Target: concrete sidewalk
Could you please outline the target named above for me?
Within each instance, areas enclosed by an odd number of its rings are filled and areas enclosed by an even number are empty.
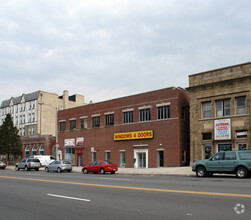
[[[186,166],[182,167],[172,167],[154,168],[119,168],[117,172],[115,173],[120,174],[126,174],[145,175],[173,175],[190,176],[194,176],[195,174],[190,166]],[[78,172],[80,173],[82,169],[82,167],[73,166],[72,172]],[[8,166],[7,165],[6,170],[15,170],[15,166]],[[40,168],[40,170],[43,170],[45,168]]]

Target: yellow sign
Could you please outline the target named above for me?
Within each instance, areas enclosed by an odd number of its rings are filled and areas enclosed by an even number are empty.
[[[114,140],[125,140],[142,139],[146,139],[153,138],[153,130],[149,130],[147,131],[140,131],[132,132],[116,133],[114,135]]]

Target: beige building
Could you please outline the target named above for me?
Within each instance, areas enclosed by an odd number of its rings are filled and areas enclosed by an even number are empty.
[[[196,74],[189,76],[189,88],[187,88],[190,94],[190,161],[208,158],[215,153],[224,150],[242,150],[251,149],[251,107],[250,103],[251,99],[251,62],[237,65]]]
[[[5,119],[7,114],[11,114],[13,120],[14,126],[16,126],[22,139],[23,147],[23,155],[28,156],[37,154],[41,154],[44,152],[49,154],[53,153],[55,156],[55,147],[53,151],[52,149],[53,145],[55,146],[56,135],[57,111],[84,105],[84,96],[75,94],[70,97],[68,91],[64,91],[62,96],[58,96],[57,94],[41,91],[37,91],[32,93],[27,94],[23,94],[18,97],[11,97],[10,99],[6,100],[1,103],[0,114],[0,126]]]

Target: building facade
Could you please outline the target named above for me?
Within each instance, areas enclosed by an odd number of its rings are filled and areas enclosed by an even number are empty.
[[[132,167],[139,168],[180,166],[185,165],[189,162],[189,101],[188,92],[181,88],[168,88],[130,96],[87,105],[70,109],[64,110],[58,112],[59,140],[59,149],[62,153],[63,159],[69,160],[75,165],[79,166],[88,164],[95,160],[107,160],[117,164],[120,167]]]
[[[187,88],[190,94],[190,153],[191,161],[208,158],[215,153],[224,150],[242,150],[251,149],[251,118],[250,114],[251,82],[251,62],[205,72],[192,75],[189,76],[189,88]]]
[[[44,148],[44,152],[52,152],[52,147],[50,146],[55,146],[56,142],[55,139],[56,133],[57,115],[57,111],[77,106],[84,105],[84,96],[80,95],[75,95],[69,96],[68,91],[65,90],[62,96],[57,96],[59,95],[42,91],[38,91],[31,93],[22,95],[18,97],[11,97],[10,99],[6,100],[1,103],[0,114],[0,126],[5,119],[7,114],[11,114],[14,124],[17,128],[21,137],[23,145],[23,157],[28,155],[28,148],[29,150],[29,155],[35,155],[35,149],[37,149],[36,154],[41,153],[40,149]],[[51,140],[47,141],[49,137]],[[53,145],[50,143],[54,141]],[[55,149],[54,152],[55,155]]]

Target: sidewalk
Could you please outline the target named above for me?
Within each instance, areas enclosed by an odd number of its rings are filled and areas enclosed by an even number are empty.
[[[154,168],[119,168],[117,172],[115,173],[120,174],[126,174],[145,175],[171,175],[190,176],[194,176],[195,174],[190,166],[186,166],[182,167],[172,167]],[[72,172],[78,172],[80,173],[82,169],[82,167],[73,166]],[[15,166],[8,166],[7,165],[6,170],[15,170]],[[40,170],[43,170],[43,168],[40,168]]]

